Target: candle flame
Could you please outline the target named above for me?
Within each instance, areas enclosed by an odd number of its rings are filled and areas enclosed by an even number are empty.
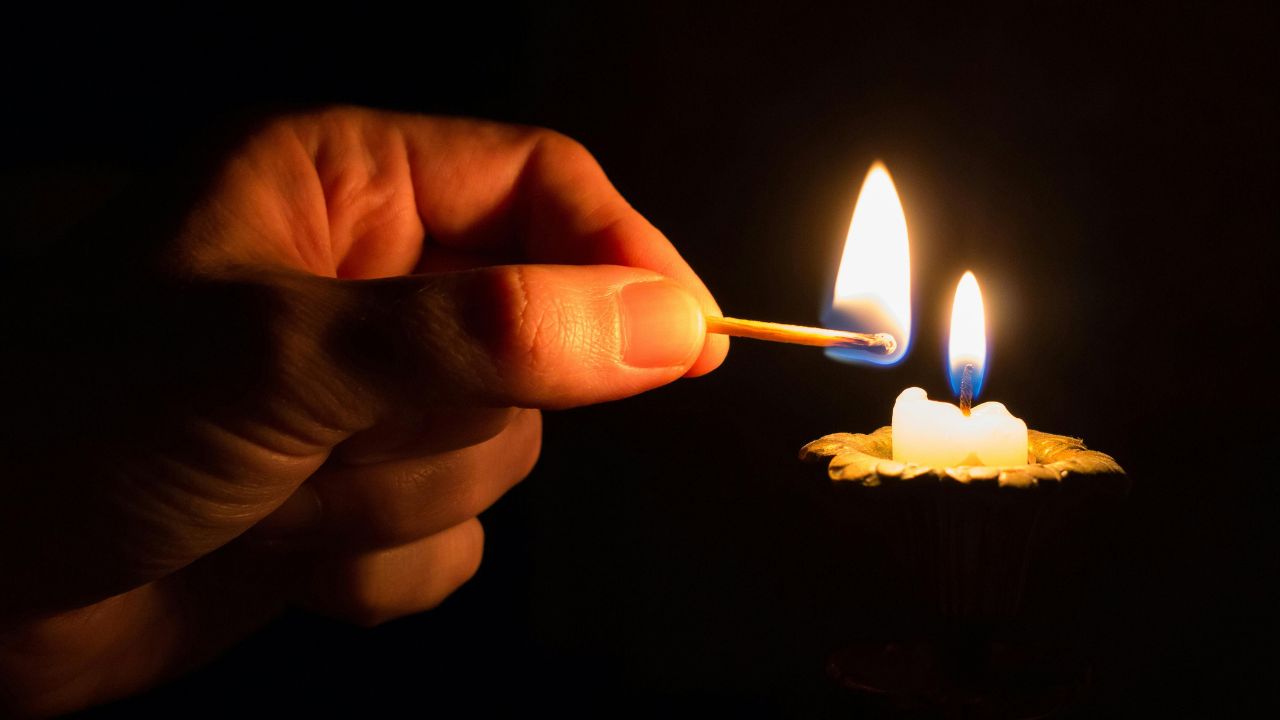
[[[859,332],[892,334],[898,343],[894,353],[884,354],[851,348],[831,348],[826,351],[828,356],[841,361],[893,365],[905,357],[910,344],[911,332],[910,269],[908,234],[904,212],[889,172],[883,163],[875,162],[864,180],[855,206],[829,306],[823,314],[823,324],[830,328]]]
[[[966,271],[958,284],[953,302],[949,343],[949,363],[951,388],[958,395],[961,391],[961,382],[966,365],[973,365],[972,394],[976,398],[982,388],[986,358],[986,342],[984,308],[980,288],[972,271]]]

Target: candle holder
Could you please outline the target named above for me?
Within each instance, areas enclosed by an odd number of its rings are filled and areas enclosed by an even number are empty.
[[[1079,439],[1028,430],[1028,465],[934,468],[892,461],[892,429],[886,426],[870,434],[831,434],[808,444],[799,452],[802,461],[826,464],[820,490],[838,528],[885,543],[906,591],[907,624],[917,630],[903,638],[866,640],[850,644],[829,656],[827,673],[862,704],[896,711],[911,710],[969,717],[1043,717],[1081,700],[1089,683],[1089,665],[1064,648],[1045,649],[1012,632],[1023,601],[1029,569],[1048,538],[1060,559],[1099,528],[1085,520],[1117,505],[1130,489],[1127,475],[1109,455],[1087,449]]]

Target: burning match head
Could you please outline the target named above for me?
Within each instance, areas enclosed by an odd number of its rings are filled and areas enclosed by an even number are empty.
[[[887,333],[877,333],[873,335],[863,334],[854,334],[850,333],[847,337],[835,339],[829,346],[835,348],[855,348],[861,350],[884,355],[890,355],[897,349],[897,342],[894,336]]]
[[[878,333],[874,335],[878,342],[878,346],[882,348],[883,353],[887,355],[891,355],[897,350],[897,343],[896,339],[892,334],[884,333]]]

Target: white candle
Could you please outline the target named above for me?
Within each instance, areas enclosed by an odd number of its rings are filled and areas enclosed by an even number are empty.
[[[966,417],[958,406],[950,403],[929,400],[924,389],[912,387],[903,391],[898,397],[893,410],[892,427],[893,460],[933,467],[974,466],[978,465],[1001,466],[1028,464],[1027,426],[1022,420],[1015,417],[1000,402],[987,402],[973,408],[970,415]]]
[[[1028,462],[1027,426],[1023,421],[1013,416],[1000,402],[989,402],[976,406],[966,415],[962,408],[948,403],[929,400],[924,389],[914,387],[903,390],[895,403],[892,420],[894,461],[935,467],[1024,465]],[[953,306],[949,347],[952,387],[958,394],[971,393],[968,402],[981,390],[986,357],[985,316],[980,290],[973,274],[967,271],[958,285]],[[969,371],[967,384],[961,382],[967,367]]]

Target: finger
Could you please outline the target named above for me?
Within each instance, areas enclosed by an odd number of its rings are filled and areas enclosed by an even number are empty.
[[[310,610],[365,626],[374,626],[389,620],[433,608],[474,575],[479,566],[483,552],[483,530],[479,521],[474,518],[423,539],[393,548],[347,556],[321,563],[316,569],[301,604]]]
[[[668,240],[621,197],[590,153],[574,141],[551,131],[466,120],[383,113],[347,108],[283,118],[257,133],[227,167],[205,212],[191,227],[219,227],[227,234],[251,239],[237,246],[234,263],[280,262],[321,275],[349,278],[386,277],[408,273],[422,260],[424,242],[479,257],[514,253],[519,262],[566,264],[612,264],[648,269],[671,278],[692,292],[707,315],[721,314],[709,291]],[[728,342],[717,336],[709,341],[690,374],[707,372],[722,361]]]
[[[284,506],[254,529],[255,536],[265,539],[320,540],[328,544],[364,548],[391,547],[427,537],[480,514],[531,471],[538,458],[541,441],[541,417],[537,411],[523,411],[498,435],[477,445],[460,450],[426,457],[360,466],[330,464],[301,486]]]

